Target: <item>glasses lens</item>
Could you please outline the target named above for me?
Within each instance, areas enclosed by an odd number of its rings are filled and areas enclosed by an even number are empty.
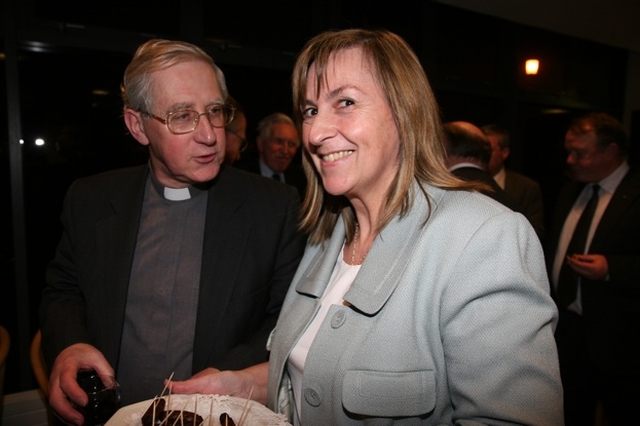
[[[225,105],[215,105],[208,110],[206,114],[208,118],[211,125],[219,128],[224,127],[231,122],[233,118],[233,114],[234,110],[230,107]]]
[[[229,124],[233,119],[235,114],[235,110],[233,107],[229,106],[225,106],[225,112],[226,116],[225,121],[225,125]]]
[[[167,119],[167,123],[169,130],[177,134],[190,132],[194,130],[198,118],[198,114],[196,111],[188,110],[181,110],[169,114]]]

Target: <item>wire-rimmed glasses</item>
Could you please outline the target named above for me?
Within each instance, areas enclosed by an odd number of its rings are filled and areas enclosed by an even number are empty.
[[[235,109],[229,105],[217,104],[207,108],[205,112],[201,113],[190,109],[185,109],[169,112],[165,118],[160,117],[153,114],[142,111],[142,113],[151,117],[166,125],[169,131],[175,134],[184,134],[193,132],[196,128],[201,116],[206,116],[212,127],[219,128],[223,128],[233,120]]]
[[[248,146],[248,142],[247,139],[242,137],[237,133],[231,130],[227,129],[227,133],[228,132],[233,135],[238,139],[240,143],[239,152],[241,152],[245,151]]]

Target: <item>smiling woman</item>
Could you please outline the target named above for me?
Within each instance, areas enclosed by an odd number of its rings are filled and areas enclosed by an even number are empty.
[[[202,376],[172,385],[176,392],[237,393],[243,396],[248,389],[258,388],[259,399],[275,411],[287,414],[294,425],[358,425],[377,423],[400,425],[432,425],[461,423],[488,424],[486,419],[503,424],[562,424],[562,390],[553,333],[558,313],[551,299],[542,250],[537,236],[525,217],[475,191],[478,185],[456,179],[447,170],[438,110],[431,88],[416,55],[402,38],[391,32],[354,29],[322,33],[309,41],[298,57],[293,72],[294,113],[302,132],[305,166],[309,183],[301,225],[311,235],[270,341],[270,361],[239,371],[210,371]]]
[[[59,214],[65,189],[75,178],[115,168],[148,162],[147,150],[131,138],[123,122],[118,88],[134,47],[155,35],[195,41],[211,54],[227,75],[229,88],[246,109],[249,122],[245,139],[250,143],[241,160],[251,159],[255,155],[255,129],[258,119],[276,110],[291,114],[290,78],[295,52],[299,52],[305,41],[326,28],[347,25],[387,28],[400,35],[414,46],[436,86],[439,104],[444,116],[455,120],[464,117],[480,125],[501,118],[514,136],[509,165],[541,183],[545,204],[554,205],[565,159],[560,141],[571,115],[586,108],[606,110],[635,128],[638,101],[633,88],[637,86],[638,62],[633,50],[603,41],[562,35],[567,25],[549,31],[519,23],[539,16],[576,19],[573,7],[559,14],[568,3],[549,0],[519,2],[509,10],[522,16],[515,19],[486,10],[497,2],[473,2],[481,13],[465,11],[463,3],[396,1],[392,7],[350,0],[336,0],[328,8],[319,3],[286,0],[276,9],[270,1],[253,5],[249,15],[243,2],[173,2],[171,7],[149,7],[149,1],[135,0],[103,2],[30,0],[2,4],[3,30],[0,35],[0,134],[7,135],[0,147],[1,178],[0,193],[7,202],[3,204],[0,234],[0,275],[8,285],[0,289],[0,318],[19,340],[26,343],[37,327],[37,308],[41,295],[44,271],[61,233]],[[580,30],[604,29],[607,35],[630,44],[640,27],[623,31],[616,14],[633,20],[640,3],[616,0],[596,5],[580,5],[581,14],[598,7],[597,20],[579,20]],[[7,370],[8,392],[32,389],[37,384],[23,362],[21,368]],[[512,75],[532,53],[546,64],[534,80]],[[10,361],[17,365],[26,357],[24,344],[10,354]],[[616,23],[616,31],[606,31],[610,22]],[[293,161],[301,163],[301,148]],[[243,17],[239,19],[217,19],[221,17]]]

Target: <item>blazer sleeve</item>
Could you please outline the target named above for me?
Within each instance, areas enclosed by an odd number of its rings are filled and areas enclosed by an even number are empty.
[[[71,185],[66,194],[61,215],[63,233],[52,259],[47,268],[40,309],[40,327],[42,331],[42,347],[47,365],[51,366],[58,354],[65,348],[76,343],[89,343],[101,350],[109,362],[115,365],[118,356],[129,275],[134,249],[147,171],[146,165],[104,173],[78,180]]]
[[[56,357],[63,349],[75,343],[89,343],[89,338],[85,318],[85,304],[79,287],[77,283],[77,272],[74,257],[72,240],[74,232],[71,218],[74,201],[73,184],[66,195],[61,216],[63,228],[63,233],[56,250],[54,258],[47,267],[46,276],[47,284],[44,288],[40,307],[40,326],[43,331],[42,336],[42,348],[46,363],[50,369]]]
[[[553,334],[558,320],[558,314],[549,292],[542,251],[538,241],[515,216],[503,214],[491,219],[475,233],[454,263],[451,285],[443,295],[442,334],[452,400],[459,419],[473,419],[479,424],[486,424],[482,419],[500,419],[508,423],[529,424],[560,424],[562,418],[561,387],[557,355]]]

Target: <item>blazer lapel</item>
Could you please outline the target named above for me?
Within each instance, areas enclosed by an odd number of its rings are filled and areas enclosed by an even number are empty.
[[[357,309],[371,316],[381,309],[396,288],[405,269],[412,259],[415,246],[419,240],[421,233],[419,226],[424,222],[429,212],[429,205],[420,193],[415,199],[413,207],[407,216],[401,218],[397,216],[388,224],[376,238],[356,278],[344,298]],[[433,203],[440,199],[443,192],[435,188],[428,188]]]
[[[428,215],[429,207],[424,197],[418,195],[415,199],[413,208],[407,216],[394,218],[376,238],[359,272],[344,298],[348,302],[357,309],[367,314],[374,314],[381,309],[392,293],[398,283],[398,278],[411,260],[411,255],[420,235],[417,231],[417,225],[423,222]],[[339,218],[332,236],[322,249],[318,250],[301,277],[296,287],[297,292],[317,298],[321,297],[328,283],[335,264],[335,260],[340,256],[345,236],[345,228],[342,218]],[[428,188],[433,201],[441,198],[443,192],[434,188]]]
[[[238,273],[249,236],[252,231],[247,225],[251,222],[244,216],[248,213],[242,209],[244,200],[236,195],[243,189],[235,187],[221,172],[219,177],[209,189],[203,246],[198,308],[195,335],[194,355],[193,364],[198,365],[204,364],[214,349],[216,343],[214,339],[205,336],[214,336],[224,331],[219,329],[211,329],[211,324],[217,324],[222,326],[226,308],[233,293],[234,287],[222,283],[227,282],[235,282],[234,278]]]
[[[139,226],[146,181],[148,174],[148,166],[143,166],[135,170],[131,177],[131,185],[119,187],[109,200],[110,210],[104,212],[103,218],[99,220],[96,226],[96,248],[102,252],[98,255],[105,260],[99,263],[106,266],[101,270],[100,279],[105,283],[99,287],[105,289],[103,296],[106,305],[111,307],[111,318],[105,318],[105,322],[112,324],[112,330],[122,330],[124,322],[124,314],[129,282]],[[120,347],[121,332],[108,334],[111,340],[104,348],[106,359],[119,360],[119,352],[115,349]]]

